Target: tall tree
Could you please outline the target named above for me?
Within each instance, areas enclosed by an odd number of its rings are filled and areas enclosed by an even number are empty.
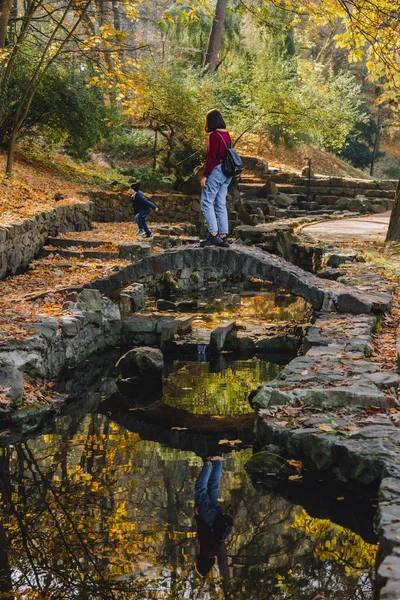
[[[211,31],[209,39],[205,62],[206,74],[212,74],[215,72],[217,65],[219,52],[224,28],[225,16],[225,11],[230,0],[217,0],[216,8]]]
[[[400,241],[400,179],[399,181],[395,196],[395,203],[391,215],[390,219],[389,226],[386,238],[386,242],[395,241]]]
[[[12,0],[0,0],[0,49],[3,49],[5,46],[6,37],[9,20],[13,4]]]

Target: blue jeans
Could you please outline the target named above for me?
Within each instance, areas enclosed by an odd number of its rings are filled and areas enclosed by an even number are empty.
[[[218,232],[221,234],[228,234],[229,230],[228,217],[226,205],[226,197],[229,184],[232,178],[227,177],[223,174],[221,165],[217,165],[212,171],[211,174],[207,177],[206,186],[202,191],[201,200],[201,205],[203,214],[207,223],[209,232]]]
[[[151,235],[151,231],[147,225],[146,220],[152,210],[151,208],[146,208],[148,209],[142,209],[136,214],[135,218],[139,228],[140,229],[145,231],[146,235]]]
[[[196,481],[195,488],[195,502],[197,506],[199,514],[205,523],[211,528],[217,516],[222,513],[222,507],[218,501],[219,491],[219,485],[222,474],[222,461],[213,461],[211,466],[204,464],[203,468]]]

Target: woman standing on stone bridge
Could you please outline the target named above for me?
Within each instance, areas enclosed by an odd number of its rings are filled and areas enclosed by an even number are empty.
[[[214,245],[228,247],[228,217],[226,203],[227,191],[231,178],[224,175],[221,165],[226,152],[231,145],[231,138],[221,113],[216,109],[212,109],[206,115],[205,131],[209,133],[206,155],[206,161],[201,182],[202,191],[201,204],[203,214],[207,223],[209,233],[206,239],[200,243],[202,247]]]

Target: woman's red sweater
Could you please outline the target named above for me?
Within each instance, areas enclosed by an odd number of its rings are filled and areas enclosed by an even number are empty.
[[[230,134],[226,131],[220,131],[218,132],[214,131],[209,135],[206,153],[206,160],[205,167],[203,173],[203,177],[208,177],[211,173],[214,168],[215,167],[222,163],[223,158],[225,154],[226,150],[225,146],[220,136],[222,135],[228,147],[231,140]]]

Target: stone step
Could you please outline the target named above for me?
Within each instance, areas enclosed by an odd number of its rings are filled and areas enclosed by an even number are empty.
[[[123,343],[134,346],[143,345],[159,345],[163,348],[169,341],[174,339],[176,335],[181,336],[191,331],[193,318],[185,316],[177,317],[167,316],[155,313],[149,314],[142,314],[139,313],[122,318],[122,339]]]
[[[386,198],[393,199],[393,191],[389,190],[381,190],[374,188],[369,189],[347,188],[343,188],[323,186],[318,187],[312,186],[309,189],[307,185],[291,184],[278,184],[277,185],[279,192],[296,195],[307,195],[310,189],[310,195],[316,195],[316,197],[335,196],[338,198],[343,197],[354,197],[357,195],[364,195],[369,198],[371,197],[376,198]]]
[[[178,247],[184,245],[192,244],[196,244],[200,242],[200,238],[196,236],[189,236],[175,237],[168,235],[164,235],[154,234],[153,236],[154,244],[163,248],[168,249],[174,247]]]
[[[60,248],[55,249],[46,245],[41,252],[42,256],[57,255],[69,258],[81,258],[104,259],[113,259],[121,257],[119,251],[114,252],[110,252],[94,250],[89,250],[91,249],[81,251],[75,250],[77,251],[68,250]]]
[[[102,259],[121,258],[129,260],[138,260],[150,255],[152,247],[151,243],[143,243],[139,242],[130,244],[119,244],[115,246],[115,251],[103,251],[96,249],[109,242],[102,242],[100,245],[97,241],[89,246],[86,239],[86,244],[83,245],[84,250],[78,249],[80,247],[74,244],[64,247],[60,247],[56,245],[46,246],[41,249],[41,256],[48,256],[52,254],[56,254],[60,256],[71,258],[75,257],[84,258]],[[76,250],[68,249],[71,247],[76,248]]]
[[[200,360],[206,360],[209,353],[211,331],[209,330],[194,329],[189,333],[177,339],[171,339],[165,342],[163,346],[164,352],[169,355],[183,357]]]
[[[102,246],[111,242],[107,241],[93,241],[87,240],[73,239],[58,237],[49,237],[47,241],[48,245],[57,247],[62,248],[68,248],[73,246],[77,246],[89,248],[94,248]]]
[[[241,174],[239,183],[258,183],[261,185],[265,183],[265,178],[258,177],[253,175],[246,175]]]

